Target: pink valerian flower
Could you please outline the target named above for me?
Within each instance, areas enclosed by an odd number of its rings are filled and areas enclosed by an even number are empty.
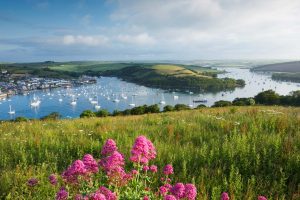
[[[149,166],[145,165],[146,166],[143,166],[142,170],[145,171],[145,172],[149,170]]]
[[[158,170],[156,165],[151,165],[150,167],[150,171],[154,173],[156,173]]]
[[[221,200],[230,200],[228,193],[224,192],[223,192],[221,196]]]
[[[154,146],[150,140],[149,140],[144,136],[140,136],[138,137],[137,137],[131,151],[131,155],[130,159],[131,161],[136,163],[147,164],[148,162],[156,157],[156,150]]]
[[[65,189],[65,188],[62,187],[57,193],[56,196],[56,200],[67,200],[68,198],[68,193]]]
[[[132,176],[133,175],[137,175],[138,173],[138,171],[134,169],[132,170],[131,171]]]
[[[108,156],[112,154],[113,152],[118,150],[117,145],[116,147],[116,142],[114,140],[110,139],[108,139],[104,145],[102,149],[101,154],[103,156]]]
[[[80,194],[76,194],[74,198],[74,200],[89,200],[89,197],[88,196],[84,196]]]
[[[177,198],[175,196],[171,195],[166,195],[164,198],[164,200],[177,200]]]
[[[97,162],[93,157],[92,155],[88,154],[84,155],[84,156],[82,160],[84,164],[87,171],[87,172],[92,173],[97,173],[99,171]]]
[[[33,187],[37,185],[38,183],[38,179],[34,178],[30,178],[27,182],[27,185],[31,187]]]
[[[77,160],[73,162],[73,163],[67,170],[62,173],[62,177],[66,182],[71,183],[77,183],[78,181],[78,176],[84,176],[87,172],[86,168],[84,164],[81,160]]]
[[[164,196],[169,192],[169,188],[165,187],[166,186],[161,186],[159,189],[160,194],[163,196]]]
[[[169,191],[172,187],[172,185],[170,184],[166,184],[165,183],[164,187],[168,188]]]
[[[147,196],[145,196],[144,195],[143,200],[149,200],[151,199]]]
[[[57,181],[58,183],[57,178],[55,174],[51,174],[48,178],[51,185],[57,185]]]
[[[102,186],[97,190],[101,193],[104,194],[107,200],[117,200],[117,198],[116,194],[111,191],[107,188],[103,186]]]
[[[114,151],[111,155],[102,159],[99,164],[106,172],[109,171],[113,171],[119,168],[124,166],[125,164],[124,158],[122,154],[117,151]]]
[[[96,192],[90,195],[90,200],[107,200],[104,194],[103,194],[99,192]]]
[[[196,187],[192,184],[186,184],[185,186],[185,190],[184,195],[187,200],[195,200],[197,195],[197,191]]]
[[[163,173],[166,175],[169,175],[174,173],[173,168],[171,164],[166,165],[163,169]]]
[[[177,183],[171,188],[170,192],[171,190],[171,192],[175,197],[179,199],[184,197],[185,195],[185,187],[183,183]]]
[[[258,200],[266,200],[268,199],[264,196],[260,196],[259,195]]]

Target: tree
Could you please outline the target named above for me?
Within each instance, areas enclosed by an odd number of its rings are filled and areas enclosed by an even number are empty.
[[[223,107],[230,106],[233,104],[229,101],[221,100],[220,101],[216,101],[212,107]]]
[[[163,112],[167,112],[174,111],[174,107],[170,105],[166,105],[163,109]]]
[[[93,111],[89,110],[87,110],[83,111],[80,115],[80,118],[86,118],[95,117],[96,115]]]
[[[190,110],[190,107],[184,104],[176,104],[174,108],[174,109],[178,111],[185,110]]]
[[[95,113],[97,117],[106,117],[110,115],[110,114],[106,109],[102,109],[100,110]]]
[[[256,103],[266,105],[278,105],[280,102],[280,96],[272,90],[269,90],[262,92],[258,94],[254,97]]]

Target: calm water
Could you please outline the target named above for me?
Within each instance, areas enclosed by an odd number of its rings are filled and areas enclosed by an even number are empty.
[[[222,92],[214,94],[209,93],[203,94],[193,94],[173,93],[157,89],[153,89],[122,81],[116,78],[103,77],[98,79],[98,84],[83,86],[77,88],[65,89],[59,89],[44,91],[37,91],[31,92],[27,95],[17,95],[5,100],[0,101],[0,119],[12,119],[19,116],[24,116],[30,118],[40,118],[52,112],[59,112],[65,118],[74,118],[78,117],[82,111],[89,109],[95,111],[95,104],[97,101],[99,106],[112,112],[114,110],[123,110],[132,107],[128,104],[134,104],[137,106],[147,104],[155,104],[165,100],[165,105],[160,104],[161,109],[166,105],[174,105],[180,103],[192,106],[197,106],[198,104],[193,103],[193,99],[207,99],[206,105],[210,107],[215,101],[222,100],[232,100],[237,97],[252,97],[264,90],[272,89],[280,94],[285,95],[292,91],[299,90],[300,85],[295,83],[281,82],[273,81],[269,74],[250,73],[249,69],[225,68],[228,73],[219,75],[219,77],[229,77],[237,79],[244,79],[246,83],[245,88],[237,89],[231,92]],[[37,108],[30,105],[34,98],[39,98],[41,102]],[[8,114],[10,105],[16,114]],[[72,100],[76,100],[76,105],[71,105]],[[178,95],[178,100],[173,97]],[[94,100],[94,104],[90,103]]]

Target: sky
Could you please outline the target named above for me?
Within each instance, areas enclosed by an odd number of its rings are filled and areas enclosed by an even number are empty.
[[[186,60],[219,59],[300,59],[300,0],[295,0],[0,0],[0,62],[20,62],[53,60],[54,61],[86,60]]]

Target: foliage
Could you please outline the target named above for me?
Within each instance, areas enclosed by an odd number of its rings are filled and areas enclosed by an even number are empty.
[[[61,115],[57,112],[54,112],[50,113],[51,114],[45,116],[40,119],[42,120],[57,120],[61,118]]]
[[[174,107],[170,105],[166,105],[165,107],[164,105],[163,112],[167,112],[174,111]]]
[[[223,107],[230,106],[233,104],[229,101],[221,100],[220,101],[216,101],[212,107]]]
[[[102,109],[96,112],[95,113],[96,116],[99,117],[106,117],[110,115],[110,114],[106,109]]]
[[[236,98],[232,101],[232,105],[237,106],[246,106],[255,105],[255,101],[254,98]]]
[[[95,117],[96,115],[93,111],[89,110],[87,110],[83,111],[80,115],[80,118],[84,118],[87,117],[87,118],[91,117]]]

